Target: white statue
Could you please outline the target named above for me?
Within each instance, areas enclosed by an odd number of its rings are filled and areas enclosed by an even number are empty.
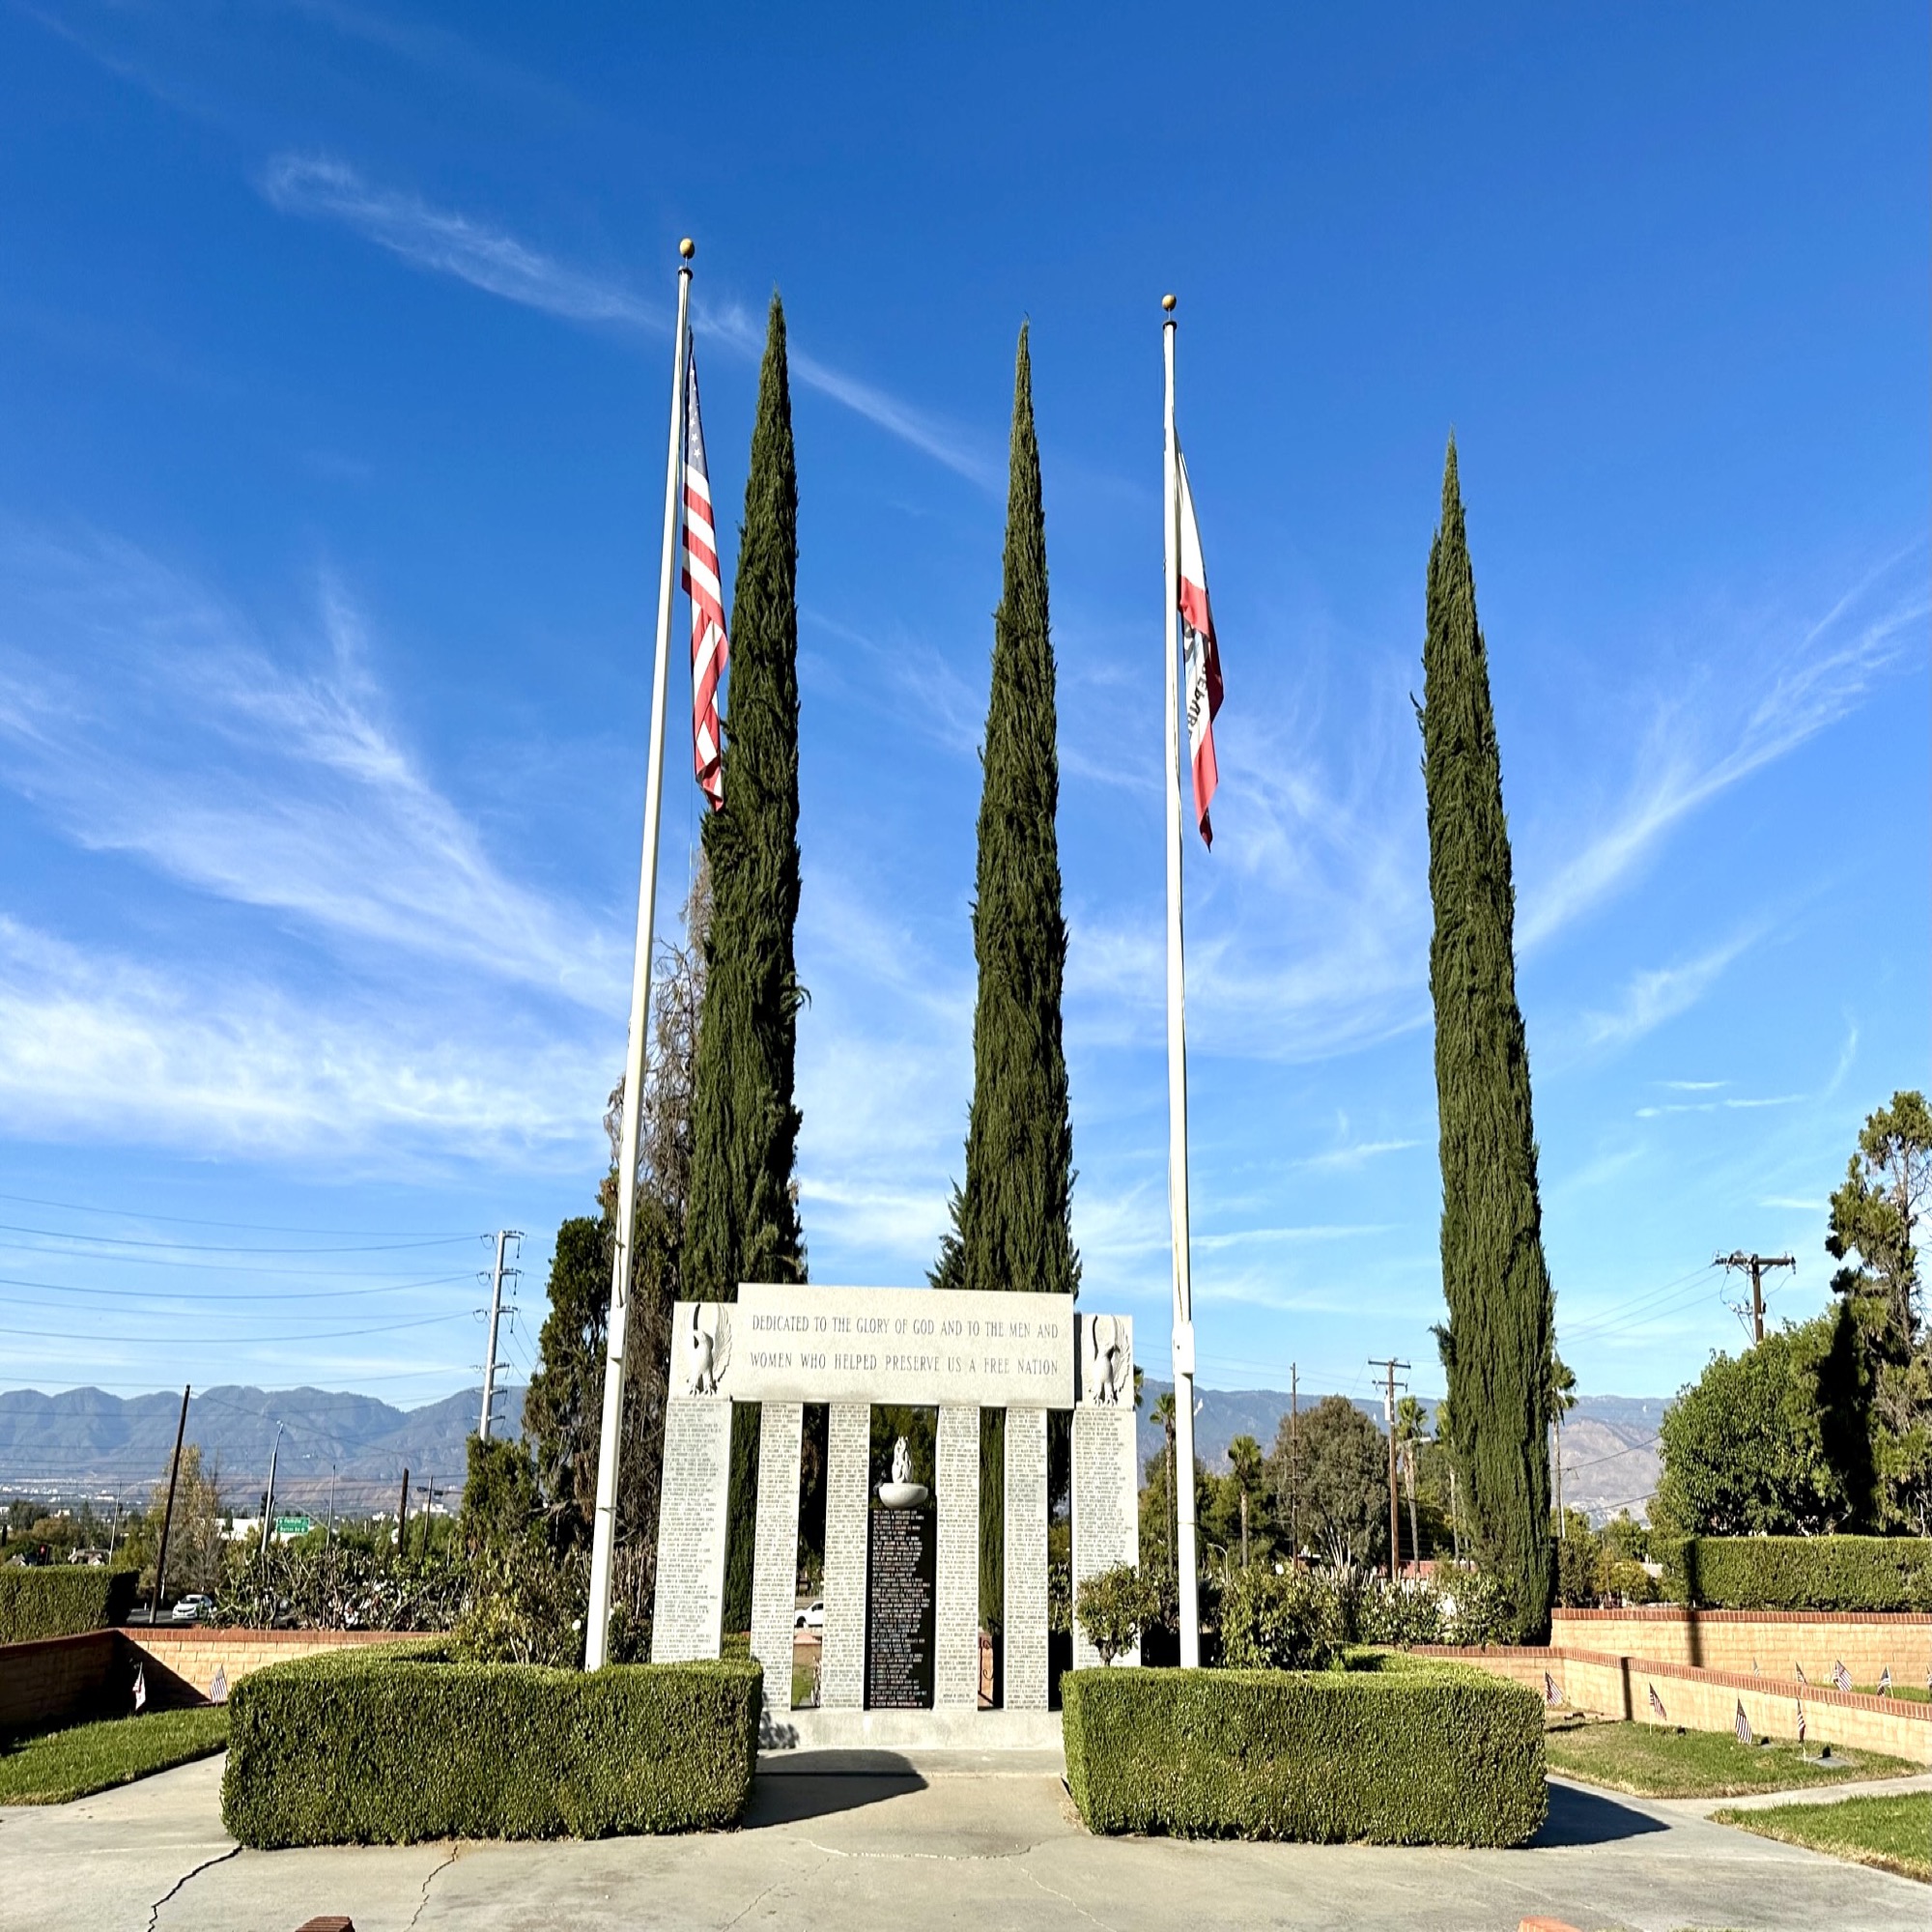
[[[689,1363],[688,1393],[694,1396],[716,1395],[719,1391],[719,1379],[728,1363],[729,1351],[728,1320],[722,1306],[707,1310],[695,1304],[692,1309],[692,1325],[687,1340]],[[710,1326],[705,1325],[707,1312],[710,1318]]]
[[[907,1439],[901,1435],[896,1440],[894,1448],[892,1462],[892,1480],[895,1485],[906,1485],[912,1482],[911,1463]]]

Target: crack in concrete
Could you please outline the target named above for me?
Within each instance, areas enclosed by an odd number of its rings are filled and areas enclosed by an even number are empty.
[[[419,1889],[418,1902],[408,1923],[410,1928],[415,1927],[428,1901],[430,1888],[437,1876],[456,1862],[461,1854],[462,1846],[453,1842],[447,1856],[432,1868],[425,1877]]]
[[[238,1844],[212,1858],[205,1860],[181,1876],[162,1896],[151,1905],[147,1932],[156,1932],[160,1912],[192,1879],[213,1866],[236,1857],[242,1848]]]
[[[750,1900],[745,1906],[720,1928],[720,1932],[730,1932],[757,1907],[774,1893],[794,1881],[794,1877],[802,1881],[808,1880],[818,1871],[822,1871],[831,1859],[829,1855],[807,1873],[777,1878]]]
[[[828,1857],[854,1861],[923,1861],[952,1863],[999,1862],[1027,1857],[1039,1848],[1042,1839],[1016,1846],[1010,1851],[995,1853],[956,1854],[927,1852],[893,1851],[863,1851],[828,1846],[807,1837],[802,1840]]]
[[[1023,1861],[1018,1868],[1029,1882],[1045,1894],[1066,1904],[1082,1918],[1104,1932],[1118,1932],[1117,1928],[1094,1915],[1074,1898],[1047,1885],[1035,1874]]]

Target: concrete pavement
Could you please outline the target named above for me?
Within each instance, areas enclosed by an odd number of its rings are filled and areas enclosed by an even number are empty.
[[[1585,1929],[1747,1928],[1747,1932],[1884,1932],[1926,1923],[1928,1888],[1709,1823],[1719,1801],[1638,1802],[1553,1783],[1550,1820],[1535,1846],[1509,1852],[1094,1839],[1081,1827],[1061,1784],[1059,1753],[839,1753],[782,1756],[762,1766],[752,1813],[741,1831],[690,1837],[254,1852],[236,1848],[218,1822],[220,1759],[206,1760],[68,1806],[0,1808],[0,1927],[6,1932],[291,1932],[313,1914],[349,1914],[359,1932],[457,1926],[486,1932],[608,1927],[835,1927],[837,1932],[895,1932],[943,1925],[1141,1932],[1189,1925],[1386,1927],[1399,1932],[1514,1932],[1521,1918],[1546,1914]],[[1846,1791],[1932,1787],[1924,1777]]]

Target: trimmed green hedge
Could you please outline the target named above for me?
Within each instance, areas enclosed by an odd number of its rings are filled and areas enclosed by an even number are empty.
[[[1695,1538],[1658,1544],[1666,1598],[1699,1607],[1882,1611],[1932,1610],[1932,1538],[1822,1536],[1787,1537]]]
[[[1069,1790],[1089,1829],[1097,1832],[1302,1840],[1514,1846],[1534,1835],[1547,1810],[1543,1709],[1534,1691],[1467,1666],[1384,1656],[1348,1669],[1314,1672],[1089,1668],[1063,1677],[1065,1745]]]
[[[523,1665],[456,1662],[432,1643],[379,1648],[273,1665],[243,1678],[230,1694],[230,1747],[223,1786],[223,1824],[243,1844],[259,1848],[332,1843],[402,1843],[449,1837],[529,1838],[675,1832],[729,1826],[743,1814],[754,1771],[763,1674],[750,1662],[612,1666],[593,1673]]]
[[[125,1623],[132,1606],[137,1572],[74,1565],[20,1566],[0,1566],[0,1643],[20,1642],[80,1634]]]

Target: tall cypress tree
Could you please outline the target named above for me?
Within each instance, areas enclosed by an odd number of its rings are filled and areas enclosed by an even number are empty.
[[[693,1299],[730,1300],[740,1281],[803,1281],[807,1267],[792,1179],[800,1114],[793,1102],[796,1015],[802,997],[796,974],[793,932],[800,894],[796,565],[797,489],[782,307],[776,294],[771,303],[731,610],[731,651],[722,771],[723,805],[705,819],[702,836],[714,892],[693,1092],[691,1181],[682,1262],[684,1293]],[[734,1417],[725,1628],[749,1627],[756,1465],[756,1409],[740,1404]]]
[[[938,1288],[1075,1293],[1081,1266],[1071,1237],[1072,1148],[1061,1007],[1066,942],[1056,830],[1058,781],[1055,664],[1050,640],[1044,524],[1027,328],[1021,327],[1017,353],[1002,598],[995,615],[990,695],[983,751],[974,928],[978,981],[974,1033],[975,1079],[966,1145],[965,1182],[952,1197],[952,1223],[930,1278]],[[991,1629],[1001,1623],[1004,1580],[1004,1438],[999,1411],[986,1411],[981,1425],[980,1611]]]
[[[1526,1636],[1547,1632],[1552,1584],[1548,1444],[1554,1307],[1543,1248],[1527,1048],[1514,979],[1512,869],[1484,638],[1479,628],[1453,436],[1447,451],[1441,513],[1428,573],[1423,736],[1435,925],[1431,952],[1442,1186],[1441,1260],[1448,1321],[1437,1332],[1456,1426],[1455,1442],[1479,1555],[1495,1571]]]

